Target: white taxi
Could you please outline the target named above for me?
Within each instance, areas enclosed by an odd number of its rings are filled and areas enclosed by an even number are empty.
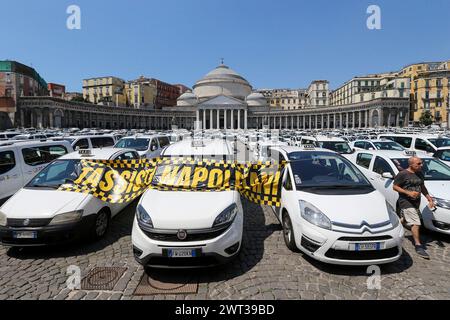
[[[428,229],[442,233],[450,234],[450,167],[446,165],[442,162],[424,153],[416,154],[422,159],[424,164],[422,169],[425,179],[425,184],[436,205],[436,210],[432,211],[428,206],[428,202],[423,195],[420,208],[424,225]],[[393,190],[393,186],[394,178],[400,170],[408,169],[408,159],[417,153],[410,151],[373,151],[365,150],[356,152],[352,160],[371,181],[376,188],[382,193],[391,206],[396,208],[398,197],[398,193]]]
[[[367,265],[388,263],[398,260],[402,253],[402,243],[404,232],[394,209],[385,200],[382,194],[376,190],[362,173],[347,159],[335,152],[310,146],[286,147],[275,148],[271,151],[274,161],[289,161],[284,170],[281,191],[281,207],[273,207],[275,213],[282,225],[284,238],[287,247],[294,251],[298,248],[310,257],[326,263],[348,265]]]
[[[238,255],[241,247],[243,228],[243,211],[239,193],[233,190],[229,191],[215,191],[207,190],[206,185],[198,184],[195,189],[184,191],[162,191],[154,189],[147,190],[141,198],[137,207],[132,232],[132,241],[135,258],[142,265],[152,267],[186,268],[211,266],[227,262]],[[233,148],[227,140],[217,139],[215,140],[203,140],[198,141],[186,140],[170,145],[161,154],[162,159],[181,156],[220,160],[233,158]]]
[[[127,204],[112,204],[104,202],[88,194],[56,190],[63,184],[73,183],[81,172],[80,159],[109,160],[127,160],[140,158],[135,150],[106,148],[104,149],[82,150],[65,155],[52,162],[39,173],[4,204],[0,209],[0,243],[10,246],[33,246],[54,244],[85,236],[96,238],[101,238],[107,231],[110,219],[124,208]]]

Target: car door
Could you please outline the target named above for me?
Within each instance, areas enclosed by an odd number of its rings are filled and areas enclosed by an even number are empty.
[[[138,159],[140,158],[139,154],[135,151],[126,151],[114,156],[116,157],[111,160],[129,160]],[[118,203],[110,204],[108,203],[109,208],[111,211],[111,216],[114,216],[126,207],[129,203],[130,202],[126,203]]]
[[[151,159],[159,156],[161,152],[161,150],[159,150],[159,145],[158,140],[155,136],[154,138],[152,138],[149,144],[149,149],[147,153],[147,158]]]
[[[371,169],[373,173],[371,181],[374,186],[377,190],[381,192],[388,202],[395,208],[396,202],[398,195],[393,189],[393,185],[394,179],[392,178],[386,178],[382,177],[382,173],[390,173],[394,178],[395,174],[394,170],[390,165],[387,160],[379,156],[376,156],[373,162]]]
[[[372,181],[372,173],[370,170],[371,163],[373,158],[373,156],[371,153],[359,152],[355,155],[355,162],[358,167],[361,171],[368,179]]]
[[[1,206],[2,200],[12,195],[22,187],[23,187],[24,183],[21,165],[20,156],[16,147],[12,147],[10,148],[3,148],[0,152],[0,204]]]

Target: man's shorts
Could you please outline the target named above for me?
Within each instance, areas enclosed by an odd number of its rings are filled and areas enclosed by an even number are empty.
[[[414,208],[407,208],[401,210],[401,214],[404,218],[407,225],[410,226],[418,225],[419,227],[421,224],[420,216],[420,212],[418,209]]]

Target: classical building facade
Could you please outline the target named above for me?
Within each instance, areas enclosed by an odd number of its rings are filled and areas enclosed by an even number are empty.
[[[122,107],[126,105],[126,96],[124,91],[124,87],[125,81],[119,78],[111,76],[106,77],[100,77],[88,79],[83,79],[83,97],[90,102],[94,104],[99,104],[111,106]]]
[[[411,83],[410,97],[411,101],[411,116],[410,120],[416,123],[420,122],[420,118],[424,112],[429,111],[435,123],[440,124],[444,126],[448,126],[450,122],[450,59],[449,61],[439,62],[420,63],[406,66],[399,73],[401,76],[409,78]]]

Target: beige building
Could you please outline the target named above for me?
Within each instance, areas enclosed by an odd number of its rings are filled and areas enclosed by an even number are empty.
[[[125,81],[119,78],[111,76],[106,77],[102,77],[87,79],[83,79],[83,97],[92,103],[97,104],[112,106],[126,106],[126,97],[124,89]]]
[[[440,124],[444,126],[450,123],[449,117],[450,99],[450,60],[442,62],[420,63],[406,66],[401,70],[399,74],[404,77],[408,77],[411,81],[410,110],[410,121],[417,123],[424,112],[429,111],[435,123]]]
[[[311,83],[307,90],[308,99],[309,103],[308,103],[310,108],[312,108],[325,107],[329,105],[329,82],[326,80],[316,80],[312,82]]]
[[[134,108],[147,108],[154,109],[157,96],[157,89],[156,85],[146,78],[141,77],[135,80],[130,81],[125,84],[125,90],[127,105]]]
[[[377,74],[353,78],[337,89],[331,92],[330,97],[330,106],[340,106],[366,102],[381,98],[409,98],[410,83],[409,78],[400,76],[396,73],[387,73],[383,74]]]
[[[261,89],[256,91],[260,93],[266,98],[271,108],[275,108],[283,110],[295,110],[304,109],[308,107],[308,102],[307,93],[305,89]]]

